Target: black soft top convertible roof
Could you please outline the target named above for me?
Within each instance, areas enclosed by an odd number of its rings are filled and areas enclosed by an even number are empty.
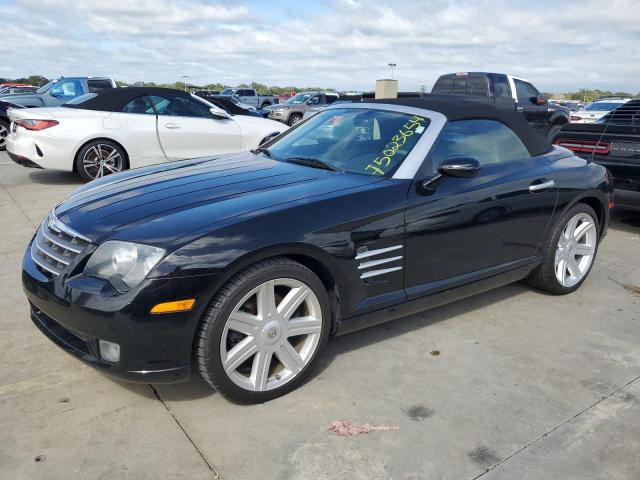
[[[447,95],[434,95],[430,94],[420,98],[410,98],[375,100],[367,100],[367,102],[399,105],[435,111],[441,113],[450,121],[470,119],[486,119],[495,120],[508,126],[516,133],[532,156],[537,156],[548,152],[553,148],[550,142],[535,131],[527,122],[522,114],[515,111],[500,109],[488,104],[468,99],[469,98]]]
[[[120,112],[132,99],[145,95],[151,96],[154,95],[165,95],[169,94],[182,96],[189,95],[180,90],[156,87],[128,87],[124,88],[104,89],[94,93],[97,95],[81,103],[76,104],[72,103],[63,104],[64,107],[88,110],[92,110],[114,112]]]

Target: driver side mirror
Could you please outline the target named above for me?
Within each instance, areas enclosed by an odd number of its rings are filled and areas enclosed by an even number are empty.
[[[442,162],[438,168],[438,172],[443,175],[461,178],[467,178],[475,176],[480,172],[481,166],[480,162],[476,158],[469,156],[451,156]]]
[[[545,105],[549,102],[548,101],[544,96],[540,95],[536,97],[531,97],[530,99],[532,103],[539,106]]]
[[[221,109],[217,108],[211,108],[210,111],[213,118],[218,120],[229,119],[231,118],[231,115],[225,111]]]
[[[62,92],[53,91],[53,89],[50,93],[51,96],[59,99],[64,98],[64,96]]]

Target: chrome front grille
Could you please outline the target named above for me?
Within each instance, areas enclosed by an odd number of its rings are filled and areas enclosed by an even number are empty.
[[[39,228],[31,248],[31,256],[34,262],[43,270],[55,276],[59,275],[86,246],[90,243],[89,239],[77,233],[70,229],[56,218],[52,211]]]

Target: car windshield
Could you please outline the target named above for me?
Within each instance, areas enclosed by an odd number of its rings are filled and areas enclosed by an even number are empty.
[[[228,88],[226,88],[219,94],[224,95],[232,95],[234,93],[234,89]]]
[[[322,111],[290,131],[273,144],[268,146],[268,154],[276,160],[300,163],[311,166],[324,164],[326,168],[360,174],[390,177],[401,164],[414,147],[429,126],[429,119],[421,116],[378,109],[348,108],[341,108]]]
[[[596,102],[591,104],[584,108],[584,110],[589,111],[610,111],[615,109],[619,107],[622,103],[597,102]]]
[[[305,101],[311,97],[311,94],[297,94],[286,101],[285,103],[294,104],[300,104],[305,102]]]
[[[36,93],[40,94],[45,92],[50,88],[57,82],[54,81],[53,81],[48,82],[48,83],[36,90]]]

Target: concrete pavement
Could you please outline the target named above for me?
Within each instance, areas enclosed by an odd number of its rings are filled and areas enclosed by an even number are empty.
[[[331,340],[315,376],[299,390],[267,404],[241,407],[227,401],[195,377],[185,384],[154,386],[125,384],[111,380],[62,352],[32,326],[20,283],[20,260],[35,227],[50,209],[80,183],[73,175],[21,168],[0,153],[0,365],[0,469],[3,478],[20,479],[183,479],[342,479],[640,479],[640,299],[628,287],[640,285],[640,216],[617,214],[588,281],[572,296],[549,296],[516,284],[401,320]],[[355,438],[339,438],[326,430],[332,419],[401,427],[397,430],[377,432]]]

